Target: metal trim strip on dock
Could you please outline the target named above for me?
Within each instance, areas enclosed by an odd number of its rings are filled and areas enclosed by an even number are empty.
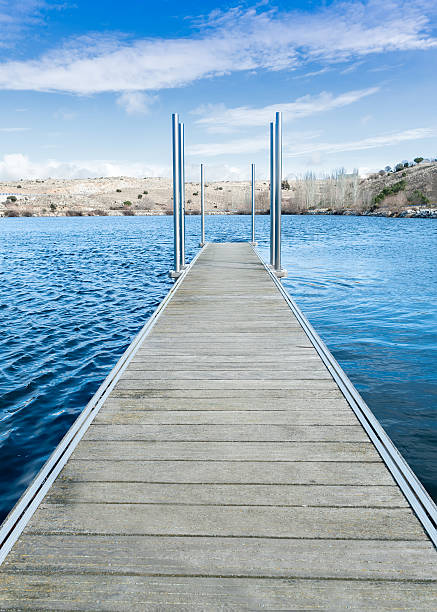
[[[210,243],[206,243],[199,251],[188,266],[187,265],[162,301],[101,384],[84,409],[79,415],[41,469],[12,509],[0,527],[0,567],[17,540],[83,436],[98,413],[106,398],[114,387],[134,355],[143,340],[151,331],[167,304],[178,290],[187,274],[198,258]]]
[[[287,303],[306,333],[354,412],[378,451],[387,467],[410,504],[432,542],[437,548],[437,507],[431,498],[383,428],[346,374],[316,331],[278,279],[270,267],[263,261],[256,248],[252,247]]]

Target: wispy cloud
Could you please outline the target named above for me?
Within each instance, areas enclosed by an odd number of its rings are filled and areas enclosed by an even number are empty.
[[[44,22],[44,16],[47,11],[54,10],[62,10],[66,7],[64,3],[48,0],[0,0],[0,20],[1,34],[0,47],[13,47],[17,45],[21,39],[27,32],[28,28],[36,25],[41,26]]]
[[[28,131],[32,128],[26,127],[2,127],[4,128],[0,128],[0,132],[7,133],[9,133],[20,132]]]
[[[359,140],[336,143],[319,143],[312,141],[320,135],[316,133],[304,133],[300,135],[296,134],[283,134],[284,155],[290,157],[308,155],[319,158],[321,153],[327,154],[371,149],[395,145],[411,140],[417,140],[435,137],[437,133],[437,128],[416,128],[399,132],[375,136]],[[248,139],[238,139],[225,142],[198,144],[188,148],[188,155],[201,155],[206,158],[220,155],[253,154],[269,149],[267,132],[263,137]]]
[[[261,69],[270,70],[292,69],[305,62],[334,63],[356,59],[370,54],[400,50],[429,49],[437,46],[437,40],[430,34],[430,16],[434,9],[431,0],[388,0],[382,3],[377,0],[349,1],[335,2],[312,13],[295,11],[289,12],[258,9],[234,9],[224,13],[214,12],[191,38],[177,39],[144,39],[130,43],[123,39],[107,41],[92,36],[53,50],[39,58],[25,61],[8,61],[0,64],[0,89],[73,92],[80,94],[114,91],[148,91],[181,86],[199,79],[240,71]]]
[[[285,154],[290,157],[295,157],[308,154],[323,153],[328,154],[342,152],[358,151],[396,145],[406,141],[425,139],[437,136],[437,129],[433,128],[416,128],[398,132],[376,136],[354,141],[350,141],[338,143],[320,143],[300,145],[294,147],[288,146]]]
[[[328,92],[323,92],[315,96],[307,95],[292,102],[270,105],[259,108],[244,106],[233,108],[227,108],[223,105],[209,106],[202,106],[192,112],[203,116],[195,122],[204,127],[210,132],[223,132],[238,128],[253,126],[265,126],[273,119],[276,111],[283,111],[284,119],[288,121],[347,106],[379,91],[378,87],[366,88],[368,89],[350,91],[336,96]]]
[[[191,145],[187,149],[187,154],[195,156],[200,155],[208,157],[223,155],[254,154],[268,149],[269,143],[267,129],[264,129],[264,135],[260,135],[250,138],[235,139],[230,141],[215,143],[203,143]],[[301,131],[299,132],[288,132],[283,134],[283,142],[284,146],[293,142],[307,142],[315,139],[320,136],[320,132],[316,131]]]
[[[129,114],[146,114],[150,111],[150,106],[157,100],[157,96],[155,96],[139,92],[130,92],[123,92],[117,99],[117,103]]]
[[[0,175],[3,180],[14,180],[22,178],[81,178],[107,176],[135,176],[139,177],[150,176],[165,176],[169,174],[169,168],[164,166],[108,160],[82,160],[67,162],[52,159],[40,162],[33,162],[28,156],[21,154],[9,154],[0,159]]]

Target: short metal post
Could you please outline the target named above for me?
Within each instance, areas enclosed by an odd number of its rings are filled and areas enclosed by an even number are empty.
[[[276,112],[275,135],[275,257],[274,266],[275,272],[278,277],[285,277],[287,273],[281,267],[281,231],[282,187],[282,112]]]
[[[200,188],[201,210],[201,234],[200,247],[203,247],[205,244],[205,213],[204,190],[204,167],[202,163],[200,166]]]
[[[169,274],[172,278],[177,278],[181,275],[180,266],[180,175],[180,166],[179,155],[180,151],[179,144],[179,127],[178,114],[175,112],[172,116],[172,136],[173,168],[173,210],[174,232],[174,270],[170,271]]]
[[[270,124],[270,265],[274,268],[275,254],[275,133],[274,124],[272,121]]]
[[[185,269],[185,195],[185,137],[184,124],[179,122],[179,147],[180,153],[179,158],[180,172],[179,170],[180,193],[180,263],[181,269]]]
[[[255,241],[255,164],[252,164],[251,167],[251,219],[252,223],[251,242],[252,245],[255,246],[258,244]]]

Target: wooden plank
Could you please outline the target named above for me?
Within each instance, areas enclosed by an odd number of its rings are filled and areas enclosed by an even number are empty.
[[[407,502],[396,486],[353,486],[337,485],[333,486],[293,485],[215,484],[169,484],[165,486],[161,483],[118,482],[116,487],[113,482],[97,482],[91,487],[88,481],[76,483],[64,482],[55,483],[46,499],[49,503],[73,503],[77,501],[85,503],[171,504],[192,504],[273,506],[354,507],[388,507],[393,508],[408,507]]]
[[[323,413],[324,411],[353,414],[352,410],[340,394],[335,398],[315,398],[303,399],[292,396],[280,397],[274,397],[275,402],[270,402],[263,398],[245,398],[244,396],[203,398],[199,401],[190,397],[165,398],[159,397],[143,397],[121,398],[111,393],[98,415],[102,415],[113,410],[128,415],[138,411],[180,411],[185,412],[208,411],[231,412],[235,411],[256,412],[275,412],[279,411],[292,413],[296,411],[300,411],[310,414],[312,409],[317,413]],[[357,419],[354,415],[354,424]]]
[[[324,425],[328,421],[331,425],[356,425],[356,418],[352,412],[345,409],[320,411],[316,410],[218,410],[174,410],[134,409],[130,411],[120,408],[110,408],[106,406],[104,410],[100,411],[95,420],[93,425],[116,424],[150,424],[159,425],[166,424],[170,425],[201,424],[221,425],[232,424],[285,425]]]
[[[114,441],[108,442],[83,440],[72,456],[77,459],[86,459],[92,461],[105,459],[114,460],[120,459],[137,460],[207,460],[220,461],[226,456],[228,460],[249,461],[255,461],[261,459],[271,461],[308,461],[309,456],[313,461],[334,461],[338,462],[347,461],[351,462],[376,461],[381,459],[370,442],[298,442],[281,444],[277,442],[198,442]]]
[[[317,425],[313,426],[283,425],[235,424],[224,425],[214,424],[210,425],[184,424],[169,425],[161,424],[146,425],[140,424],[131,424],[113,425],[92,425],[82,440],[103,441],[188,441],[199,442],[210,441],[214,442],[227,441],[237,442],[274,441],[278,442],[299,441],[307,442],[318,441],[338,442],[342,441],[351,442],[367,442],[368,438],[362,428],[358,425]]]
[[[436,590],[434,584],[424,583],[417,584],[398,582],[388,582],[384,585],[377,581],[325,581],[300,579],[282,580],[226,578],[184,577],[136,577],[120,575],[99,577],[81,574],[56,578],[42,574],[26,576],[20,581],[9,576],[6,594],[4,589],[0,589],[0,604],[3,610],[76,610],[118,612],[122,609],[127,609],[131,612],[143,612],[153,610],[197,610],[202,611],[258,609],[279,610],[312,610],[316,609],[373,611],[416,610],[419,589],[422,611],[435,610]]]
[[[45,502],[39,507],[37,516],[31,521],[26,529],[27,533],[48,534],[52,533],[150,535],[174,535],[199,536],[312,538],[316,532],[318,537],[328,539],[351,539],[427,540],[423,530],[409,508],[362,508],[286,507],[236,506],[224,506],[160,504],[108,504],[82,503],[52,504]]]
[[[95,460],[91,461],[72,458],[66,465],[59,478],[59,482],[65,481],[112,482],[118,483],[127,482],[186,483],[226,483],[291,484],[348,485],[360,486],[379,485],[393,485],[394,481],[383,463],[378,459],[374,462],[329,462],[307,461],[296,462],[290,461],[249,461],[151,460]]]
[[[429,541],[363,540],[252,538],[142,536],[50,535],[37,535],[23,534],[20,549],[15,549],[1,569],[10,576],[20,572],[55,573],[59,576],[65,573],[123,574],[144,575],[185,575],[271,577],[363,580],[367,579],[417,581],[436,580],[437,569],[433,547]],[[62,555],[57,555],[56,551],[62,551]]]

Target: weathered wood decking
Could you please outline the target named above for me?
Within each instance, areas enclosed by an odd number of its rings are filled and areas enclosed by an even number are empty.
[[[89,610],[305,610],[436,610],[437,553],[310,341],[254,252],[247,244],[210,244],[203,252],[142,344],[0,570],[0,609]]]

